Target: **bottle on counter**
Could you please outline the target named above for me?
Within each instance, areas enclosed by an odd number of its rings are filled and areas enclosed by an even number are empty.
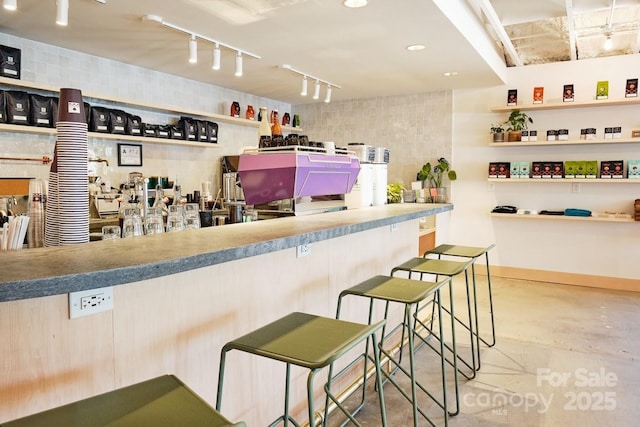
[[[272,110],[272,130],[271,128],[272,135],[272,146],[278,147],[284,145],[284,141],[282,127],[281,128],[278,112],[277,110]]]
[[[268,121],[267,115],[267,111],[266,107],[260,107],[260,120],[258,132],[259,136],[259,148],[265,148],[271,146],[271,139],[272,135],[271,131],[271,127]]]

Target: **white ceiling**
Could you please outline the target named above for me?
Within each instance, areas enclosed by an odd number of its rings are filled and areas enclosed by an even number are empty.
[[[473,15],[470,10],[478,11],[483,3],[492,7],[518,46],[524,44],[514,38],[521,33],[523,23],[566,18],[568,4],[572,4],[574,14],[597,13],[598,24],[583,15],[589,27],[600,25],[601,17],[608,18],[612,0],[369,0],[369,5],[359,9],[348,9],[342,5],[342,0],[108,0],[104,3],[94,0],[69,0],[69,26],[55,26],[56,0],[18,0],[18,11],[0,10],[0,32],[128,63],[228,88],[294,104],[324,101],[324,87],[319,100],[312,100],[313,84],[309,83],[309,96],[300,97],[301,77],[283,68],[283,63],[341,87],[332,91],[332,100],[411,94],[451,88],[478,87],[502,84],[500,73],[487,57],[493,55],[499,59],[505,57],[500,42],[481,45],[482,37],[470,37],[469,24],[457,16],[464,13],[481,29],[488,20],[481,14]],[[143,19],[148,14],[158,15],[166,21],[207,37],[261,56],[259,60],[244,56],[244,76],[234,77],[234,52],[222,49],[222,70],[211,70],[213,44],[202,40],[198,44],[198,64],[188,64],[188,35]],[[518,53],[524,57],[543,54],[558,60],[548,47],[534,54],[517,46]],[[638,6],[639,0],[618,0],[616,7]],[[426,50],[407,52],[406,46],[417,43],[426,44]],[[616,19],[629,20],[629,12],[620,12]],[[552,43],[556,49],[568,50],[564,43]],[[559,34],[566,32],[561,23],[554,31]],[[637,51],[637,30],[633,36],[636,41],[631,51]],[[445,77],[444,72],[458,72],[457,76]],[[488,34],[496,34],[486,23]],[[527,37],[527,43],[537,37]],[[618,54],[631,52],[613,51]]]

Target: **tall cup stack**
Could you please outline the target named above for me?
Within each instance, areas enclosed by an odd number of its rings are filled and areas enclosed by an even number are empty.
[[[89,206],[87,173],[88,163],[88,144],[86,119],[81,91],[77,89],[61,88],[58,111],[57,134],[53,160],[50,171],[45,226],[45,246],[58,246],[89,242]]]

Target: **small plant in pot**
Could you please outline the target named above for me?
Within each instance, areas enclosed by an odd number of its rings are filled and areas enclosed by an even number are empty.
[[[516,141],[520,141],[522,136],[522,130],[528,129],[528,124],[533,124],[533,119],[525,113],[520,111],[519,109],[514,109],[510,114],[509,118],[505,124],[509,125],[508,130],[508,141],[512,142]]]
[[[500,124],[498,125],[492,125],[490,129],[493,136],[493,142],[504,142],[504,135],[505,131],[504,124]]]
[[[442,185],[445,174],[451,182],[457,179],[457,174],[455,170],[451,169],[450,163],[444,158],[439,158],[437,162],[433,165],[429,162],[425,163],[417,175],[418,180],[423,181],[423,187],[428,181],[429,191],[433,203],[447,203],[447,195],[446,188]]]
[[[402,197],[404,188],[403,188],[402,184],[398,183],[389,183],[387,186],[387,199],[388,203],[399,203],[402,201]]]

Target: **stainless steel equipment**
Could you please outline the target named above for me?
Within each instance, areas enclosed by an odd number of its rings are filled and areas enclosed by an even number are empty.
[[[349,143],[347,149],[354,152],[360,163],[373,163],[375,159],[375,149],[373,146],[362,143]]]

